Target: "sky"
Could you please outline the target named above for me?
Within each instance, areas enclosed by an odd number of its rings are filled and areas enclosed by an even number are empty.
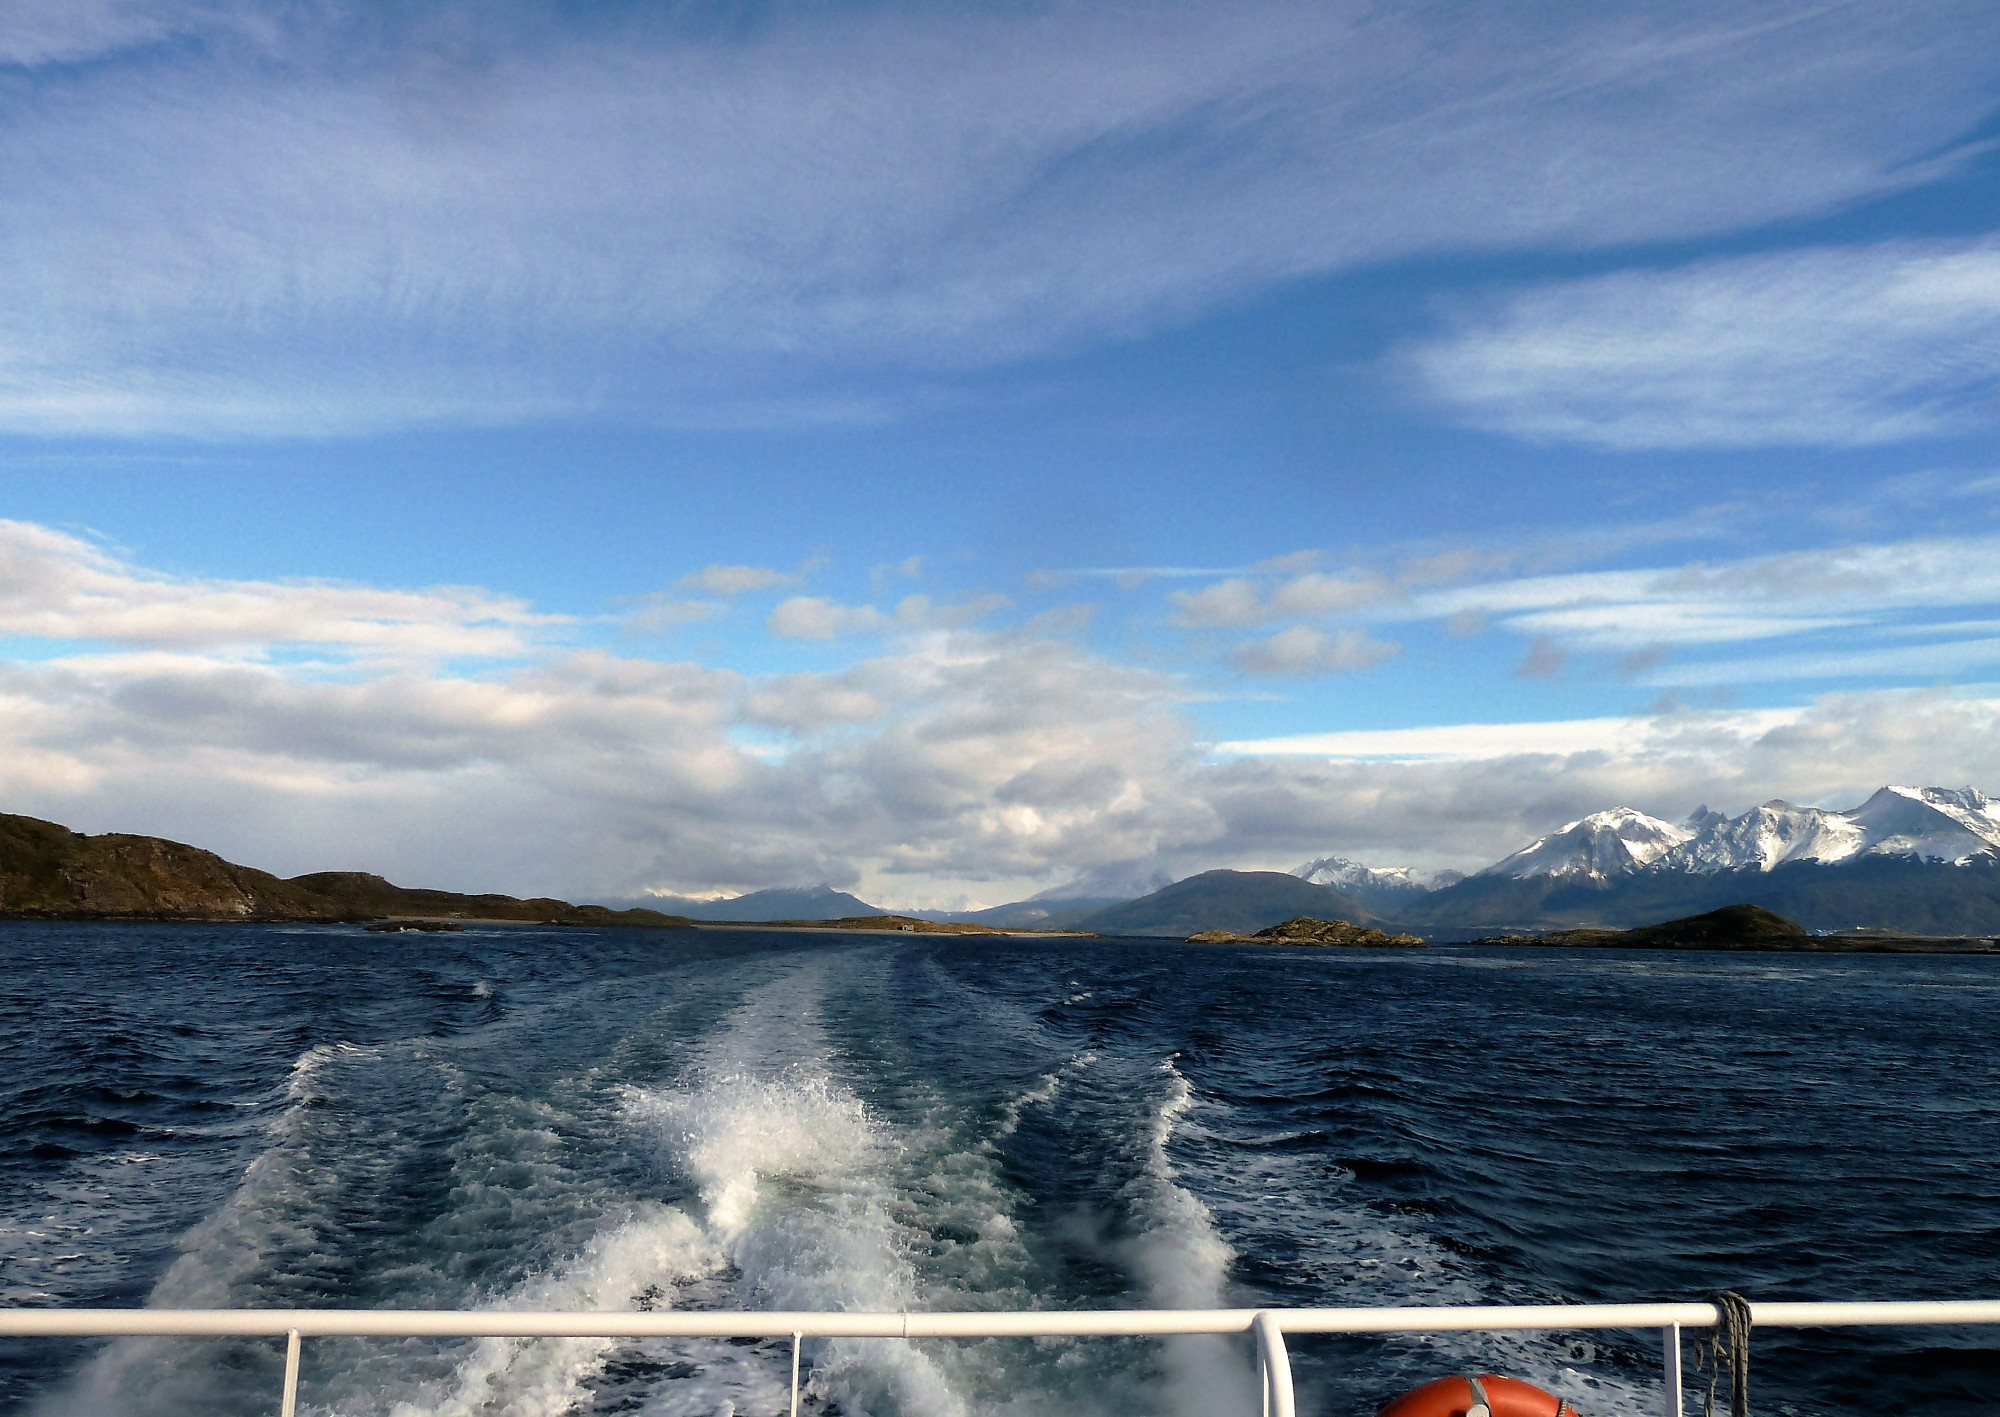
[[[2000,788],[2000,30],[1984,0],[1926,3],[1043,3],[12,0],[0,28],[0,810],[193,842],[264,870],[372,869],[404,884],[616,901],[828,882],[886,907],[950,909],[1338,854],[1379,866],[1475,869],[1586,812],[1622,803],[1671,819],[1778,798],[1846,808],[1886,782]]]

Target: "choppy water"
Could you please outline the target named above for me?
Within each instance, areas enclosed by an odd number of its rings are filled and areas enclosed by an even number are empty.
[[[2000,1298],[2000,971],[1987,959],[1730,957],[1449,950],[1381,954],[1118,943],[478,928],[456,936],[380,937],[345,928],[96,926],[0,925],[0,1301],[32,1305],[926,1308],[1438,1303],[1687,1298],[1734,1286],[1757,1298]],[[786,1405],[789,1351],[782,1343],[315,1341],[307,1344],[301,1409],[342,1414],[776,1414]],[[1257,1410],[1247,1347],[1240,1339],[807,1343],[815,1417],[993,1413],[1201,1416]],[[1365,1414],[1398,1391],[1444,1372],[1497,1367],[1566,1393],[1591,1417],[1659,1411],[1654,1334],[1296,1340],[1302,1410]],[[0,1341],[0,1408],[56,1414],[272,1412],[282,1364],[276,1343]],[[2000,1334],[1944,1331],[1758,1334],[1752,1390],[1760,1411],[1807,1414],[2000,1411]]]

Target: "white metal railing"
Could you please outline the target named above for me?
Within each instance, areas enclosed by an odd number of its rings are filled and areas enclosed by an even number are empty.
[[[1681,1329],[1715,1327],[1719,1315],[1713,1303],[1684,1303],[1454,1307],[1186,1310],[1112,1310],[904,1313],[751,1312],[514,1312],[494,1310],[322,1310],[0,1309],[0,1337],[283,1337],[287,1343],[281,1417],[294,1417],[301,1341],[310,1337],[617,1338],[791,1338],[791,1417],[798,1413],[802,1338],[881,1338],[1102,1337],[1250,1333],[1259,1353],[1265,1417],[1296,1417],[1286,1335],[1600,1329],[1660,1329],[1663,1343],[1666,1417],[1682,1417]],[[1867,1303],[1752,1303],[1752,1326],[1775,1327],[2000,1325],[2000,1301]]]

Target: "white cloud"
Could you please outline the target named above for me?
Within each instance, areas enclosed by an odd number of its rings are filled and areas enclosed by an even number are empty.
[[[1507,723],[1475,723],[1322,733],[1216,743],[1210,751],[1224,757],[1312,757],[1330,760],[1402,762],[1448,761],[1467,762],[1527,756],[1614,753],[1637,756],[1659,749],[1665,740],[1694,722],[1740,738],[1803,722],[1807,709],[1716,711],[1705,715],[1608,717],[1592,719]]]
[[[1310,626],[1294,625],[1267,638],[1249,642],[1235,649],[1230,660],[1240,671],[1260,675],[1308,675],[1358,671],[1374,667],[1400,652],[1397,645],[1376,640],[1357,630],[1343,630],[1331,635]]]
[[[683,587],[707,591],[712,594],[730,597],[756,591],[798,584],[799,575],[761,566],[713,564],[682,578]]]
[[[1176,607],[1175,622],[1188,627],[1242,627],[1281,619],[1309,617],[1362,605],[1389,595],[1391,588],[1381,577],[1365,572],[1337,575],[1313,572],[1279,581],[1265,597],[1259,584],[1242,578],[1224,580],[1194,591],[1173,592],[1167,599]]]
[[[1284,280],[1432,250],[1617,244],[1742,228],[1923,181],[1964,156],[1952,146],[1986,113],[1999,40],[1977,0],[1892,11],[1779,2],[1749,21],[1723,0],[1563,11],[1267,1],[1177,9],[1071,0],[1034,8],[783,7],[721,33],[668,8],[576,20],[555,6],[514,6],[471,27],[446,6],[401,6],[393,23],[343,0],[280,11],[248,4],[128,6],[34,4],[13,27],[11,58],[45,66],[14,88],[0,136],[10,186],[0,202],[0,428],[27,433],[274,435],[601,413],[701,424],[882,419],[920,395],[914,383],[1150,329]],[[193,24],[203,41],[75,68]]]
[[[889,614],[870,606],[848,606],[819,597],[792,597],[778,604],[767,619],[767,629],[784,638],[830,640],[851,634],[874,634],[968,625],[988,615],[1011,607],[1013,603],[1006,595],[985,594],[956,605],[940,606],[921,594],[904,597]]]
[[[645,633],[657,633],[681,626],[715,619],[727,614],[728,606],[715,602],[654,597],[624,617],[624,624],[630,630]]]
[[[225,5],[176,2],[172,0],[10,0],[4,26],[0,26],[0,64],[33,66],[94,61],[227,23],[241,26],[244,17],[230,16]]]
[[[1960,638],[1963,649],[1930,648],[1931,664],[1983,662],[1985,630],[1976,622],[1943,621],[1926,626],[1920,617],[2000,601],[2000,536],[1918,538],[1784,553],[1676,567],[1519,578],[1425,593],[1393,614],[1441,619],[1448,627],[1492,622],[1518,633],[1547,638],[1556,647],[1622,652],[1655,652],[1666,647],[1737,645],[1865,627]],[[1819,676],[1819,666],[1843,657],[1856,667],[1824,673],[1865,672],[1867,662],[1883,672],[1920,673],[1919,656],[1854,651],[1845,645],[1791,655],[1680,665],[1644,676],[1648,683],[1685,684]]]
[[[0,520],[0,634],[56,640],[101,640],[129,646],[259,652],[278,646],[321,646],[343,655],[508,658],[528,653],[535,630],[563,623],[565,617],[534,613],[524,602],[477,589],[446,587],[414,592],[314,581],[258,582],[177,578],[139,570],[87,541],[32,524]]]
[[[845,633],[877,633],[893,628],[894,619],[870,606],[845,606],[821,597],[791,597],[779,603],[767,618],[767,628],[774,634],[788,638],[831,640]]]
[[[2000,669],[2000,638],[1988,637],[1924,645],[1901,645],[1878,649],[1833,649],[1683,664],[1650,670],[1639,676],[1640,682],[1659,687],[1691,687],[1724,684],[1862,678],[1878,681],[1885,679],[1956,679]]]
[[[1617,448],[1855,446],[1964,433],[1994,425],[2000,397],[2000,243],[1984,240],[1791,251],[1659,271],[1628,272],[1523,291],[1459,319],[1447,334],[1403,349],[1398,361],[1428,395],[1469,422],[1530,439]]]

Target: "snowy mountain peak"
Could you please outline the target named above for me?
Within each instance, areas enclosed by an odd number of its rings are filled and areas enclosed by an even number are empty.
[[[1714,826],[1726,823],[1729,819],[1724,813],[1710,809],[1705,804],[1696,808],[1682,824],[1682,828],[1692,838]]]
[[[1601,879],[1633,873],[1656,861],[1694,835],[1689,829],[1658,819],[1626,806],[1597,812],[1566,825],[1477,874],[1521,878],[1540,876],[1578,876]]]
[[[1893,785],[1880,789],[1860,806],[1845,814],[1866,838],[1863,850],[1877,854],[1910,855],[1959,863],[1979,854],[2000,852],[2000,808],[1976,789],[1917,788]]]
[[[1312,884],[1325,885],[1344,890],[1359,888],[1379,890],[1424,891],[1430,888],[1410,867],[1373,868],[1337,855],[1330,855],[1306,863],[1293,869],[1290,873]]]

